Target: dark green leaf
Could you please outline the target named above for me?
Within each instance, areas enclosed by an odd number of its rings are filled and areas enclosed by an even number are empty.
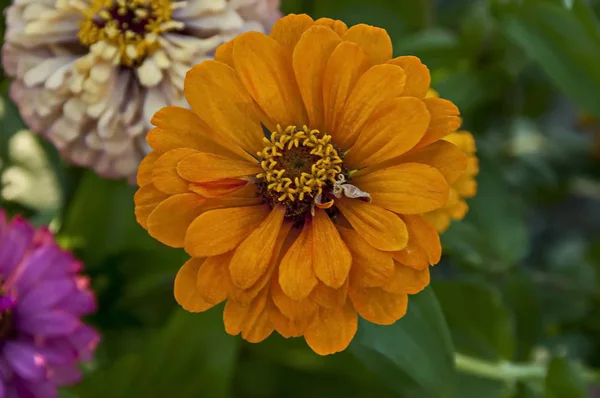
[[[203,314],[191,314],[178,308],[163,329],[148,341],[140,353],[120,360],[116,365],[110,364],[107,369],[94,372],[77,390],[83,398],[108,397],[116,398],[161,397],[194,398],[202,396],[218,398],[230,396],[231,382],[235,369],[239,340],[226,334],[223,329],[222,319],[222,307],[217,307]]]
[[[379,326],[366,322],[360,322],[358,333],[351,345],[352,352],[360,358],[367,367],[381,377],[382,381],[404,398],[447,398],[452,395],[455,379],[453,348],[448,328],[445,322],[438,302],[431,287],[415,296],[410,296],[408,314],[391,326]]]
[[[527,274],[521,270],[515,270],[515,275],[509,275],[505,285],[503,286],[507,303],[512,310],[516,335],[515,360],[525,362],[530,358],[535,346],[543,334],[543,330],[541,302],[539,295],[541,290]]]
[[[118,360],[109,367],[95,371],[74,389],[72,391],[82,398],[104,398],[109,396],[114,398],[125,397],[126,392],[134,382],[131,377],[133,373],[138,367],[140,363],[140,358],[136,355],[128,355]]]
[[[428,24],[430,16],[430,6],[428,0],[412,0],[409,2],[405,1],[387,0],[373,0],[366,2],[363,0],[333,0],[321,1],[315,0],[313,8],[313,17],[328,17],[342,20],[349,26],[362,23],[384,28],[393,39],[399,38],[402,34],[424,28]]]
[[[500,293],[496,290],[479,282],[456,282],[455,281],[434,282],[433,286],[440,303],[452,335],[455,346],[459,352],[476,357],[491,360],[512,359],[514,348],[514,333],[510,315],[502,300]]]
[[[484,378],[469,375],[459,372],[457,378],[457,389],[455,395],[456,398],[507,398],[512,397],[512,388],[506,383],[501,381],[491,380]]]
[[[544,70],[556,85],[582,107],[600,116],[600,103],[597,99],[597,94],[600,89],[600,70],[597,66],[600,62],[600,43],[583,24],[573,12],[559,5],[542,2],[526,2],[519,7],[506,8],[501,14],[501,27],[507,38],[524,50],[531,59],[535,61],[540,68]]]
[[[546,398],[587,398],[586,387],[583,378],[578,368],[571,364],[567,359],[555,357],[550,363],[545,383]]]
[[[156,396],[161,397],[195,398],[199,396],[215,397],[216,398],[229,396],[231,379],[233,375],[239,343],[240,339],[227,335],[223,329],[221,306],[202,314],[192,314],[178,308],[165,328],[142,355],[142,363],[135,378],[136,382],[129,390],[129,396],[142,397]]]
[[[403,38],[394,43],[394,53],[397,55],[414,55],[418,57],[431,69],[438,67],[450,67],[456,65],[461,59],[461,55],[457,35],[448,30],[432,28],[434,29],[425,30]]]
[[[157,248],[162,246],[149,236],[136,221],[134,211],[133,195],[136,189],[124,181],[104,180],[91,171],[86,171],[72,201],[59,234],[79,242],[80,246],[77,252],[88,266],[96,266],[108,257],[126,249],[140,248],[144,249]]]
[[[477,196],[468,201],[470,210],[466,217],[463,221],[454,224],[442,237],[443,247],[463,261],[477,267],[499,271],[513,266],[527,254],[529,247],[529,241],[527,227],[522,210],[522,204],[511,194],[510,189],[504,181],[496,165],[481,161],[481,173],[477,176],[478,188]]]
[[[441,97],[448,99],[455,103],[461,111],[461,114],[469,113],[493,100],[499,96],[505,88],[507,81],[507,76],[496,68],[489,67],[482,70],[471,70],[459,71],[443,74],[438,79],[434,74],[433,76],[436,81],[433,87],[438,90]]]

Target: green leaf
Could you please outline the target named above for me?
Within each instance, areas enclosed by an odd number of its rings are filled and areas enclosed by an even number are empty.
[[[510,7],[502,8],[500,13],[502,30],[506,37],[524,50],[527,55],[543,70],[558,87],[580,106],[600,117],[600,103],[597,99],[597,94],[600,89],[600,70],[597,66],[600,62],[600,42],[590,32],[574,12],[559,5],[543,2],[526,2],[519,7]]]
[[[125,397],[126,390],[132,383],[132,374],[137,368],[140,363],[140,357],[137,355],[129,355],[123,357],[110,365],[110,367],[98,370],[92,373],[77,386],[72,389],[72,393],[83,398],[104,398],[109,396],[114,398]]]
[[[358,333],[350,347],[353,353],[372,371],[381,377],[382,381],[404,398],[448,398],[454,389],[455,376],[452,341],[438,302],[432,289],[427,287],[423,292],[410,297],[408,311],[404,317],[391,326],[380,326],[365,322],[360,323]]]
[[[522,209],[522,203],[512,195],[497,166],[482,160],[480,173],[477,177],[478,187],[477,195],[468,201],[470,210],[464,220],[454,223],[450,229],[442,236],[443,248],[453,254],[455,258],[473,266],[489,270],[502,271],[516,264],[525,257],[529,249],[529,240],[527,228]]]
[[[584,0],[571,0],[573,4],[572,9],[575,14],[579,19],[584,26],[588,31],[590,35],[596,39],[596,41],[600,42],[600,23],[588,1]]]
[[[438,79],[435,74],[432,76],[436,81],[433,87],[438,90],[441,97],[449,100],[456,104],[461,111],[461,114],[470,113],[474,110],[496,99],[502,94],[508,82],[505,74],[496,68],[487,67],[484,69],[458,71],[444,74]]]
[[[433,285],[452,335],[457,351],[478,358],[482,358],[494,361],[501,359],[512,360],[515,344],[513,326],[510,313],[504,304],[500,293],[491,287],[480,282],[460,281],[444,281],[434,283]]]
[[[506,282],[503,286],[504,296],[513,315],[516,335],[515,360],[524,362],[530,359],[535,346],[543,334],[542,312],[539,286],[533,283],[532,278],[527,274],[526,270],[518,269],[511,275],[507,276]]]
[[[161,397],[194,398],[202,396],[217,398],[230,396],[231,381],[233,376],[237,359],[239,340],[226,334],[223,329],[222,318],[222,307],[218,307],[202,314],[192,314],[180,309],[176,310],[165,327],[151,339],[147,343],[143,352],[119,360],[116,365],[110,364],[107,369],[93,372],[77,389],[81,397],[90,398],[102,397],[123,398]]]
[[[413,0],[409,2],[393,0],[372,0],[368,2],[361,0],[334,0],[320,1],[314,0],[312,17],[327,17],[341,20],[349,26],[362,23],[384,28],[393,40],[408,32],[422,29],[429,23],[430,15],[430,5],[428,0]]]
[[[446,29],[433,28],[427,30],[421,31],[409,36],[404,37],[394,43],[394,53],[397,55],[414,55],[420,58],[431,70],[440,67],[452,67],[461,59],[461,55],[457,35]]]
[[[216,397],[225,397],[229,395],[230,381],[233,375],[239,344],[239,339],[226,334],[223,329],[222,312],[223,308],[220,306],[202,314],[193,314],[180,309],[176,310],[169,323],[147,350],[142,357],[142,363],[135,378],[136,382],[130,390],[129,396],[142,397],[156,396],[161,397],[174,396],[180,398],[194,398],[199,396]]]
[[[550,363],[545,382],[545,398],[586,398],[587,396],[585,383],[581,374],[575,366],[570,363],[567,359],[555,357]]]
[[[77,252],[89,267],[97,266],[108,257],[116,254],[126,249],[147,249],[163,247],[148,235],[136,221],[134,210],[133,196],[135,192],[135,188],[122,181],[103,179],[88,169],[84,174],[74,197],[71,202],[62,227],[59,232],[59,236],[80,242],[82,247],[78,248]]]
[[[492,380],[485,378],[469,375],[459,372],[457,378],[457,389],[455,395],[456,398],[507,398],[512,397],[512,388],[506,383],[500,381]]]

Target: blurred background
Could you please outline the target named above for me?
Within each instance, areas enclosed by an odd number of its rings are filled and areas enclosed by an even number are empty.
[[[190,315],[178,308],[172,296],[172,280],[187,254],[156,242],[135,222],[132,197],[135,190],[124,181],[103,180],[92,172],[65,164],[50,144],[28,132],[6,92],[9,82],[0,69],[0,206],[12,214],[23,214],[36,225],[50,225],[62,246],[73,251],[85,264],[99,300],[99,311],[89,319],[104,336],[94,362],[85,365],[85,381],[62,392],[65,398],[124,397],[332,397],[537,398],[600,397],[594,388],[600,374],[600,314],[600,21],[600,1],[572,0],[282,0],[282,12],[340,19],[348,24],[365,23],[386,28],[393,39],[395,55],[416,54],[431,68],[434,89],[460,106],[465,128],[475,134],[481,165],[478,195],[469,201],[470,213],[443,235],[444,259],[432,272],[432,286],[411,300],[408,315],[390,328],[361,323],[357,337],[346,352],[328,357],[315,356],[301,340],[286,340],[274,334],[261,344],[248,344],[223,332],[221,305],[204,314]],[[11,2],[1,0],[2,9]]]

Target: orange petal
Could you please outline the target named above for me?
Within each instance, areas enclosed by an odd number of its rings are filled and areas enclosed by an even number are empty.
[[[136,220],[143,228],[148,229],[147,220],[150,215],[158,205],[170,196],[156,189],[153,184],[150,183],[138,189],[134,196],[135,210]]]
[[[477,182],[472,178],[461,178],[452,186],[458,193],[461,197],[466,198],[471,198],[476,194],[477,190]]]
[[[338,132],[337,125],[341,123],[343,110],[347,101],[359,78],[369,69],[370,65],[369,59],[357,44],[349,42],[341,42],[331,54],[324,73],[323,86],[323,98],[325,122],[327,132]]]
[[[240,304],[235,301],[230,299],[226,304],[223,315],[225,330],[228,334],[233,335],[238,335],[242,330],[245,318],[249,311],[250,305],[244,306]]]
[[[267,123],[266,118],[242,85],[233,69],[226,65],[217,61],[207,60],[197,65],[187,72],[184,87],[185,97],[193,110],[219,137],[233,143],[246,152],[245,157],[249,160],[253,159],[251,155],[262,149],[264,145],[263,140],[264,136],[260,122]]]
[[[448,228],[450,224],[450,215],[446,212],[444,208],[427,213],[423,215],[436,229],[440,233],[445,232]],[[427,261],[427,257],[425,254],[425,258]],[[397,260],[401,262],[403,261]]]
[[[284,316],[292,320],[298,320],[310,318],[314,315],[318,308],[318,305],[307,297],[300,300],[293,300],[284,293],[276,278],[271,282],[271,294],[274,303]]]
[[[343,285],[348,276],[352,261],[351,254],[332,221],[324,210],[318,209],[312,219],[312,253],[315,275],[326,285],[333,288],[338,288]]]
[[[293,337],[299,337],[303,335],[306,329],[312,322],[314,315],[310,317],[294,320],[291,319],[282,314],[275,304],[272,301],[267,303],[269,313],[269,317],[276,331],[286,338]]]
[[[380,250],[387,251],[396,251],[401,250],[407,245],[408,239],[408,234],[405,223],[395,214],[378,206],[357,200],[343,198],[336,200],[336,205],[352,226],[360,235],[364,239],[372,246]]]
[[[448,198],[449,187],[443,175],[436,169],[427,165],[416,163],[407,163],[401,165],[385,168],[353,179],[353,184],[371,195],[373,203],[392,211],[403,214],[421,214],[444,206]]]
[[[388,61],[391,59],[393,50],[390,37],[384,29],[363,24],[357,24],[359,25],[352,26],[343,37],[343,41],[348,41],[356,43],[361,46],[363,50],[369,57],[373,65],[380,64]]]
[[[286,53],[291,57],[295,47],[304,32],[314,24],[313,18],[305,14],[298,15],[294,14],[290,14],[276,21],[271,30],[270,37],[280,44],[284,48]]]
[[[242,338],[251,343],[258,343],[266,339],[274,330],[274,326],[270,319],[268,310],[264,309],[256,318],[256,319],[252,326],[242,331]]]
[[[232,68],[236,68],[235,67],[233,56],[233,43],[234,39],[220,45],[216,50],[214,59],[227,65]]]
[[[234,251],[220,255],[207,258],[198,273],[197,280],[198,289],[202,298],[207,302],[216,305],[228,298],[232,286],[229,274],[228,266]]]
[[[439,98],[439,93],[435,90],[431,88],[430,88],[425,96],[425,98]],[[393,62],[393,59],[392,61],[389,62]]]
[[[392,253],[394,260],[418,270],[426,269],[430,266],[429,261],[429,257],[426,251],[422,248],[415,244],[411,244],[410,233],[409,235],[409,243],[406,248],[400,251]]]
[[[261,225],[254,230],[238,247],[230,263],[229,268],[233,284],[240,289],[246,289],[250,287],[264,274],[268,267],[274,251],[278,235],[284,220],[286,209],[282,206],[276,206],[264,220]]]
[[[425,98],[430,87],[431,79],[429,69],[420,60],[420,59],[414,56],[401,56],[388,61],[388,63],[400,66],[405,70],[407,76],[406,85],[402,96],[415,97],[421,99]]]
[[[304,336],[307,343],[313,350],[316,354],[325,355],[331,354],[345,350],[356,333],[358,320],[357,315],[349,302],[343,306],[336,309],[329,309],[322,307],[319,310],[311,325],[306,330]]]
[[[218,198],[233,195],[245,189],[249,184],[247,180],[233,179],[223,179],[223,180],[201,183],[193,183],[189,185],[189,190],[207,198]]]
[[[213,304],[207,303],[201,296],[197,286],[197,277],[199,270],[203,265],[204,259],[198,259],[192,258],[183,265],[178,272],[174,284],[174,295],[177,302],[186,310],[190,312],[202,312],[213,307]]]
[[[458,108],[451,102],[447,100],[439,98],[427,98],[423,100],[431,116],[431,119],[429,127],[426,133],[417,146],[417,148],[423,147],[432,143],[442,138],[455,131],[461,126],[461,120],[458,116],[459,112]]]
[[[247,158],[248,155],[230,141],[226,139],[217,137],[207,124],[200,119],[195,113],[188,109],[174,106],[168,106],[161,109],[155,113],[151,121],[157,128],[150,130],[146,138],[149,145],[155,150],[161,152],[165,152],[179,148],[189,148],[204,152],[208,152],[236,158]]]
[[[241,290],[234,285],[231,295],[233,299],[243,305],[248,305],[263,289],[268,283],[271,283],[273,277],[273,273],[280,261],[283,249],[284,252],[289,246],[285,246],[290,242],[287,238],[292,228],[293,223],[289,221],[284,221],[277,238],[270,263],[266,272],[249,288]]]
[[[195,153],[179,162],[177,166],[177,171],[180,176],[186,180],[197,183],[207,182],[231,178],[254,175],[262,171],[261,167],[256,161],[253,163],[239,160],[235,160],[214,154],[206,153]]]
[[[150,235],[164,244],[173,247],[183,247],[187,229],[195,218],[199,216],[204,210],[205,199],[193,193],[185,193],[172,196],[160,203],[150,215],[147,221],[148,231]]]
[[[449,207],[451,217],[455,220],[459,220],[463,219],[468,211],[468,206],[464,200],[461,200],[459,203],[454,206],[450,208]]]
[[[445,141],[438,141],[421,148],[413,150],[390,164],[394,163],[398,164],[412,162],[427,164],[434,167],[443,174],[449,184],[453,184],[459,178],[464,174],[467,166],[467,156],[455,145]]]
[[[341,288],[335,289],[327,286],[320,281],[311,293],[310,298],[320,306],[333,309],[342,306],[346,301],[348,289],[348,280],[346,280]]]
[[[331,29],[339,35],[340,37],[344,35],[348,30],[347,25],[343,22],[339,20],[335,20],[328,18],[320,18],[315,21],[315,25],[321,25],[329,27]]]
[[[226,332],[233,335],[237,335],[241,332],[244,339],[250,342],[259,342],[263,340],[271,334],[273,330],[273,326],[270,321],[266,307],[267,299],[267,289],[264,289],[259,296],[256,297],[249,306],[243,306],[233,300],[228,300],[224,312],[224,323]]]
[[[254,206],[235,208],[230,208],[207,211],[193,221],[189,227],[186,235],[184,245],[186,252],[195,257],[205,257],[219,255],[234,249],[266,218],[269,212],[269,207],[264,205]]]
[[[163,154],[160,152],[152,151],[142,160],[138,168],[137,178],[137,182],[138,186],[142,187],[152,182],[152,173],[155,161]]]
[[[444,140],[452,143],[459,147],[464,153],[471,155],[476,152],[476,144],[475,140],[473,136],[470,132],[464,131],[459,131],[450,134],[444,138]]]
[[[427,253],[429,264],[433,265],[437,264],[441,260],[442,250],[439,235],[435,227],[428,222],[426,218],[420,215],[403,215],[402,218],[406,225],[409,236],[409,241],[408,246],[412,247],[415,246],[419,247]]]
[[[417,294],[430,284],[430,274],[429,267],[421,270],[417,270],[411,267],[396,262],[394,273],[383,287],[383,290],[395,294]]]
[[[404,89],[406,75],[402,68],[394,65],[385,64],[372,67],[361,76],[346,102],[341,120],[335,131],[334,139],[341,148],[346,149],[353,145],[365,126],[369,128],[367,121],[380,105],[389,100],[400,96]],[[403,120],[407,118],[416,107],[412,106],[395,115]],[[383,116],[378,111],[379,118]]]
[[[205,211],[228,208],[239,207],[246,207],[251,206],[260,205],[262,202],[261,198],[255,197],[249,198],[245,197],[229,196],[223,196],[225,197],[207,198],[205,205]]]
[[[361,317],[370,322],[381,325],[390,325],[405,315],[407,311],[408,301],[408,296],[405,294],[396,294],[385,291],[380,288],[368,288],[364,289],[351,289],[349,293],[354,307]]]
[[[430,121],[430,115],[423,101],[412,97],[402,97],[389,100],[378,107],[373,112],[360,133],[356,142],[347,155],[346,164],[356,168],[365,167],[381,163],[399,156],[409,151],[421,140],[428,128]]]
[[[324,129],[323,89],[323,82],[325,70],[329,59],[334,49],[341,41],[338,34],[324,26],[314,26],[305,31],[293,52],[293,66],[297,83],[308,114],[309,125],[313,128],[318,129]]]
[[[313,245],[312,232],[312,227],[310,223],[305,223],[301,233],[285,254],[279,266],[279,283],[283,292],[293,300],[300,300],[306,298],[317,284],[317,280],[314,270],[312,256]]]
[[[350,285],[360,287],[370,287],[383,286],[394,272],[394,262],[391,254],[377,250],[370,245],[355,231],[338,227],[338,228],[352,255],[352,267],[350,273]]]
[[[291,65],[285,54],[284,47],[269,37],[257,32],[247,32],[237,37],[234,43],[234,57],[238,76],[246,89],[266,114],[274,121],[284,127],[292,125],[301,126],[307,123],[306,112],[302,103]]]
[[[187,148],[177,148],[169,151],[165,153],[158,159],[154,165],[152,176],[152,181],[157,189],[168,194],[173,195],[189,192],[188,189],[189,182],[182,178],[177,171],[177,164],[183,159],[197,152],[196,150]]]

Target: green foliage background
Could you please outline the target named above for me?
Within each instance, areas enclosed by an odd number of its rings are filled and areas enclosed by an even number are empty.
[[[29,200],[49,187],[34,185],[23,198],[2,199],[0,204],[12,214],[23,213],[37,225],[50,223],[62,245],[72,250],[84,261],[99,300],[100,311],[89,319],[104,335],[94,362],[86,365],[84,382],[62,392],[66,398],[125,397],[303,397],[502,398],[574,398],[592,396],[600,365],[600,27],[600,1],[573,0],[283,0],[283,11],[336,18],[351,24],[366,23],[386,28],[392,37],[396,55],[416,54],[431,68],[434,88],[461,107],[465,127],[476,135],[480,159],[479,193],[470,203],[471,210],[463,222],[454,224],[443,237],[445,257],[432,273],[433,285],[411,299],[407,316],[389,328],[363,323],[348,351],[327,358],[314,355],[301,340],[287,340],[274,335],[261,344],[252,345],[224,333],[220,307],[199,315],[187,314],[176,306],[172,297],[172,279],[187,255],[153,241],[134,221],[132,197],[134,189],[122,181],[103,180],[91,172],[64,164],[50,145],[38,139],[42,169],[14,159],[8,141],[24,127],[16,109],[7,99],[8,80],[2,75],[3,115],[0,121],[0,172],[18,165],[34,181],[40,173],[50,174],[60,195],[55,205],[37,206]]]

